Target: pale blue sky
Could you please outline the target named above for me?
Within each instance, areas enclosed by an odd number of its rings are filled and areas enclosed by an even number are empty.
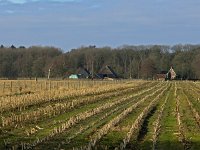
[[[13,44],[17,46],[22,45],[29,46],[34,45],[53,46],[61,48],[65,51],[82,46],[93,45],[97,45],[98,47],[107,46],[116,47],[126,44],[130,45],[151,44],[170,44],[170,45],[182,43],[200,44],[200,0],[0,0],[0,44],[7,46],[9,46]]]

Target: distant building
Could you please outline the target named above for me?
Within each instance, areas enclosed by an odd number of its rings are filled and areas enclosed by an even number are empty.
[[[162,81],[166,80],[166,74],[156,74],[156,78],[155,76],[156,80]]]
[[[106,66],[100,70],[98,74],[96,75],[100,78],[102,79],[109,78],[113,78],[111,79],[116,78],[118,78],[117,74],[115,72],[111,67],[107,65],[108,66]]]
[[[168,72],[167,71],[163,71],[157,74],[156,73],[155,79],[158,80],[174,80],[176,78],[176,74],[172,66]]]
[[[167,79],[167,71],[161,71],[160,73],[156,74],[155,79],[161,81],[163,81]]]
[[[93,78],[98,79],[113,79],[118,78],[118,77],[114,70],[109,66],[106,66],[104,67],[100,70],[98,74],[94,73],[94,74]],[[78,69],[76,74],[72,74],[68,77],[71,79],[92,79],[92,75],[87,69],[83,68],[80,68]]]
[[[91,78],[91,73],[85,68],[79,68],[77,72],[81,79],[82,78],[88,78],[86,79]]]
[[[176,74],[173,68],[174,67],[171,67],[167,74],[167,78],[171,80],[175,79],[176,78]]]
[[[80,68],[77,70],[77,74],[72,74],[68,77],[71,79],[86,79],[91,78],[91,74],[90,73],[87,69],[84,68]]]
[[[79,79],[79,75],[77,74],[71,74],[69,77],[69,79]]]

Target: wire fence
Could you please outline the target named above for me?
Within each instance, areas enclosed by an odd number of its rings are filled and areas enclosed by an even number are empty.
[[[27,92],[35,92],[45,90],[53,90],[61,88],[72,89],[78,89],[96,86],[101,86],[111,84],[118,84],[126,82],[125,80],[113,80],[109,81],[101,80],[59,80],[61,81],[53,80],[0,80],[0,95],[4,95],[14,93],[12,94]]]

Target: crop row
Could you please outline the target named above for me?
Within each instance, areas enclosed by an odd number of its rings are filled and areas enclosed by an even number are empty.
[[[200,135],[198,134],[200,129],[199,100],[199,86],[191,82],[179,82],[172,81],[168,82],[147,82],[134,85],[133,83],[114,87],[110,86],[110,90],[104,90],[102,86],[98,92],[84,94],[80,97],[78,96],[71,96],[64,99],[45,102],[36,103],[32,106],[28,105],[26,110],[17,110],[11,115],[5,111],[1,116],[5,115],[2,121],[0,140],[0,148],[17,149],[70,149],[77,150],[110,149],[120,150],[127,149],[171,149],[195,150],[199,148]],[[17,125],[16,129],[13,125]],[[33,113],[38,112],[38,114]]]
[[[184,93],[183,93],[185,96],[189,106],[194,116],[194,117],[196,120],[200,128],[200,118],[199,111],[197,111],[192,103],[189,99],[187,95]]]
[[[37,110],[33,111],[29,111],[18,115],[12,114],[12,116],[8,117],[2,117],[2,124],[3,128],[5,126],[16,125],[16,123],[31,121],[33,120],[35,122],[41,118],[49,118],[63,113],[71,109],[85,104],[97,102],[97,101],[111,97],[115,96],[113,97],[119,96],[123,94],[127,94],[127,92],[131,92],[133,89],[131,88],[127,88],[129,89],[122,90],[118,92],[114,92],[102,94],[100,95],[95,95],[91,97],[87,97],[80,99],[75,99],[71,101],[62,102],[55,104],[49,105],[45,107],[38,108]],[[139,94],[142,94],[147,91],[152,90],[152,88],[148,88],[148,89],[140,92],[136,94],[133,95],[136,96]],[[159,85],[158,83],[157,87]]]
[[[117,105],[123,102],[127,101],[127,100],[139,95],[143,94],[143,93],[153,89],[156,87],[159,89],[160,83],[158,87],[157,86],[157,85],[148,89],[145,90],[129,96],[121,99],[116,100],[112,102],[105,103],[105,104],[99,107],[93,109],[89,111],[84,112],[80,114],[75,115],[77,116],[72,116],[71,118],[67,119],[68,120],[57,127],[54,128],[47,136],[42,138],[43,139],[39,139],[36,141],[32,143],[39,143],[49,139],[51,137],[55,136],[55,135],[65,131],[67,129],[79,122],[89,117],[93,116],[98,113],[115,105]],[[31,135],[32,134],[31,132],[33,131],[29,130],[31,131],[27,131],[27,135]],[[36,144],[31,144],[34,145]],[[34,135],[34,132],[33,133]]]
[[[23,110],[29,107],[30,106],[37,105],[48,102],[60,101],[64,99],[64,100],[69,99],[76,97],[82,97],[88,95],[93,95],[98,94],[105,93],[115,90],[113,91],[122,90],[128,88],[137,86],[139,84],[133,84],[135,83],[131,84],[115,85],[110,85],[99,87],[95,87],[85,89],[75,90],[66,90],[66,89],[50,91],[50,92],[43,91],[39,93],[36,93],[28,95],[15,96],[1,97],[0,100],[0,111],[2,112],[15,109]]]
[[[156,145],[158,137],[160,132],[161,126],[161,118],[162,120],[164,110],[166,106],[166,104],[169,98],[169,92],[168,95],[166,97],[164,102],[161,107],[159,111],[158,116],[154,123],[152,124],[154,125],[152,139],[152,150],[155,150],[156,149]]]
[[[164,90],[160,91],[162,92],[156,96],[146,108],[144,108],[144,109],[137,118],[132,125],[128,132],[126,136],[123,140],[123,141],[120,145],[119,149],[122,150],[126,148],[126,146],[129,142],[133,134],[135,134],[135,132],[139,132],[138,128],[139,129],[140,129],[145,117],[147,116],[147,115],[157,103],[157,102],[159,99],[169,87],[168,85]]]
[[[128,108],[127,108],[120,114],[114,118],[106,124],[93,135],[90,141],[87,146],[81,148],[84,149],[84,148],[87,149],[92,149],[93,146],[94,148],[96,144],[98,140],[99,140],[105,135],[106,135],[111,128],[121,121],[130,113],[141,104],[148,98],[154,95],[159,91],[163,91],[163,88],[162,88],[158,90],[157,90],[150,94],[145,96],[144,98],[137,102],[133,105]]]
[[[187,144],[186,137],[185,137],[183,124],[181,119],[180,108],[180,99],[178,95],[177,94],[177,85],[175,82],[175,92],[174,96],[176,101],[176,115],[178,126],[179,134],[179,138],[185,148],[186,148]]]

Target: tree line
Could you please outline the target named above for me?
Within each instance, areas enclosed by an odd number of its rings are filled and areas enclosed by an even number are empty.
[[[85,68],[90,71],[92,70],[97,74],[106,64],[112,67],[118,75],[119,77],[124,78],[149,79],[153,79],[154,75],[163,71],[168,71],[172,65],[179,78],[186,79],[200,79],[200,45],[183,45],[178,45],[171,46],[163,45],[152,45],[130,46],[125,45],[117,48],[105,47],[99,48],[95,46],[81,47],[64,53],[61,49],[53,47],[44,47],[34,46],[27,48],[21,46],[18,48],[12,46],[8,48],[3,46],[0,47],[0,78],[15,78],[24,77],[28,78],[35,77],[47,77],[49,70],[51,70],[51,77],[66,77],[74,73],[78,73],[79,68]]]

